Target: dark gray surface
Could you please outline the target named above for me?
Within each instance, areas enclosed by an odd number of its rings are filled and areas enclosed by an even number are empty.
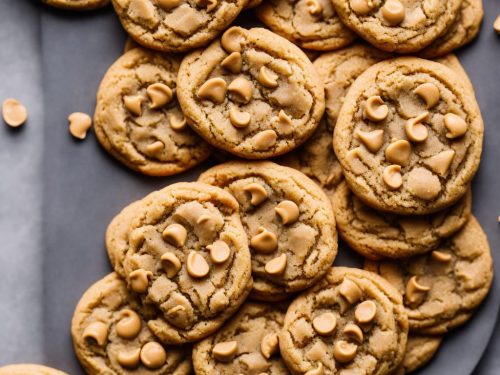
[[[111,158],[100,148],[92,133],[84,142],[74,141],[67,131],[67,115],[74,111],[93,112],[97,87],[106,69],[121,53],[125,36],[111,9],[82,14],[57,11],[40,5],[37,0],[0,0],[0,79],[0,101],[9,96],[16,96],[27,103],[32,117],[25,129],[17,133],[0,128],[0,235],[3,240],[0,252],[0,349],[0,365],[12,362],[42,362],[74,374],[82,373],[73,352],[69,330],[73,309],[82,293],[94,282],[110,272],[103,241],[105,228],[112,217],[128,203],[174,181],[195,179],[203,168],[172,178],[148,178],[129,171]],[[500,118],[499,85],[500,40],[492,31],[493,20],[500,11],[500,1],[489,0],[485,2],[486,17],[479,40],[459,54],[474,84],[485,121],[486,133],[483,160],[474,184],[474,211],[489,236],[496,262],[500,263],[500,231],[496,218],[500,214],[498,152],[500,144],[500,130],[497,123]],[[479,359],[494,328],[500,297],[500,285],[496,282],[489,297],[469,324],[448,336],[434,361],[422,372],[426,374],[470,374]],[[493,343],[477,374],[496,374],[500,372],[496,362],[500,348]],[[338,263],[356,264],[357,259],[344,246]]]

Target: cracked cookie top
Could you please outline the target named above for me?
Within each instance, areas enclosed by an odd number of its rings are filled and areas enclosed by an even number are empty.
[[[389,281],[403,296],[411,330],[424,334],[442,334],[457,326],[466,322],[487,294],[493,277],[492,259],[487,238],[480,225],[475,218],[471,217],[463,229],[429,253],[396,261],[385,260],[377,262],[369,261],[365,262],[365,269],[378,273]]]
[[[344,47],[349,44],[356,38],[356,34],[344,25],[337,16],[332,4],[329,0],[269,0],[256,9],[256,13],[260,20],[265,24],[273,31],[298,45],[303,48],[322,51],[332,50]]]
[[[140,44],[150,48],[162,51],[180,53],[205,45],[212,40],[223,30],[229,26],[247,4],[248,0],[111,0],[122,25],[129,35]]]
[[[151,312],[144,308],[127,288],[126,283],[115,273],[111,273],[90,287],[84,294],[76,307],[72,321],[71,329],[75,351],[81,363],[88,373],[97,374],[118,374],[122,375],[136,373],[156,375],[187,375],[192,373],[191,354],[191,347],[175,347],[162,345],[149,329],[144,317],[150,317]]]
[[[313,133],[319,122],[324,111],[324,97],[323,86],[310,61],[300,49],[285,39],[265,29],[255,28],[249,30],[233,26],[223,34],[221,39],[215,41],[205,49],[194,52],[184,58],[179,72],[178,85],[178,95],[180,103],[190,126],[210,143],[237,156],[252,159],[260,159],[280,155],[294,149],[302,143]]]
[[[342,166],[344,175],[353,192],[367,204],[379,210],[401,214],[429,214],[450,206],[466,193],[470,181],[477,170],[482,149],[483,124],[479,108],[472,91],[462,83],[458,74],[440,63],[411,57],[402,57],[381,62],[366,70],[353,84],[346,97],[338,118],[334,133],[334,146],[336,154]]]
[[[334,218],[330,202],[320,187],[303,174],[291,168],[280,166],[271,162],[242,162],[236,161],[219,165],[208,170],[199,177],[200,181],[226,189],[236,198],[240,206],[241,219],[249,240],[252,257],[252,269],[254,280],[254,287],[252,297],[262,300],[272,300],[283,299],[290,293],[305,289],[320,279],[331,266],[337,254],[337,235]]]
[[[161,176],[176,174],[198,165],[208,157],[211,151],[210,146],[188,127],[184,116],[176,98],[176,81],[180,61],[178,57],[154,52],[139,48],[134,48],[123,55],[111,66],[101,82],[97,95],[97,104],[94,119],[94,127],[97,138],[103,147],[118,160],[130,168],[148,175]]]
[[[406,53],[418,51],[431,43],[441,35],[453,22],[463,0],[434,1],[414,0],[331,0],[339,16],[345,24],[369,42],[382,50]]]
[[[359,373],[368,374],[388,374],[398,366],[404,357],[408,330],[408,322],[400,294],[384,279],[373,273],[352,268],[340,267],[333,267],[320,282],[293,301],[286,314],[283,329],[279,337],[280,348],[283,359],[294,374],[325,375]]]

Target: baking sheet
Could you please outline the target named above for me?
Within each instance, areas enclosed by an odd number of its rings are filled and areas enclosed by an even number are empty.
[[[102,150],[92,134],[83,142],[72,139],[67,130],[67,115],[75,110],[93,114],[97,87],[105,71],[121,53],[126,36],[110,8],[90,13],[73,13],[58,11],[44,6],[37,0],[0,0],[0,100],[10,96],[18,97],[29,107],[30,119],[24,130],[12,131],[0,125],[0,235],[2,239],[0,260],[0,365],[15,362],[38,362],[57,367],[71,374],[83,373],[74,355],[69,331],[73,310],[82,293],[93,283],[111,271],[104,248],[104,232],[111,218],[126,205],[154,190],[174,182],[194,180],[208,164],[179,176],[168,178],[153,178],[140,175],[125,168]],[[500,1],[488,0],[485,4],[485,20],[479,40],[458,54],[476,87],[476,92],[485,120],[485,141],[482,164],[473,185],[475,214],[488,234],[496,262],[500,265],[500,229],[496,219],[500,213],[498,151],[500,144],[500,108],[498,100],[500,77],[500,40],[492,31],[493,20],[500,11]],[[470,374],[479,360],[494,329],[500,298],[499,284],[496,279],[491,293],[470,323],[449,335],[435,359],[422,373],[429,374]],[[477,374],[494,374],[498,372],[495,358],[500,351],[493,343]],[[355,265],[360,260],[342,244],[337,263]],[[244,14],[238,22],[248,23],[249,16]]]

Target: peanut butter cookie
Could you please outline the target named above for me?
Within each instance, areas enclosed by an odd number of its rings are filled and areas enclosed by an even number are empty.
[[[442,244],[433,251],[427,254],[394,261],[386,260],[378,262],[369,261],[365,262],[365,269],[378,273],[385,278],[403,294],[411,330],[423,334],[442,334],[466,322],[487,295],[493,276],[492,259],[487,238],[481,227],[475,218],[471,217],[463,229]]]
[[[55,369],[40,365],[30,364],[16,364],[10,365],[0,367],[0,375],[68,375],[61,371]]]
[[[329,0],[270,0],[263,3],[260,7],[256,9],[256,13],[259,19],[274,32],[282,36],[301,47],[307,49],[324,51],[338,49],[344,47],[352,42],[356,38],[356,34],[349,29],[341,22]]]
[[[149,329],[146,321],[142,315],[149,318],[153,311],[147,311],[146,307],[141,306],[133,295],[128,290],[125,282],[115,273],[111,273],[90,287],[84,294],[76,307],[73,317],[71,331],[76,354],[82,365],[89,374],[128,374],[132,372],[144,374],[171,375],[187,375],[192,373],[191,354],[191,349],[187,347],[175,347],[162,345]]]
[[[355,250],[370,259],[378,259],[382,257],[401,258],[423,253],[435,248],[443,239],[451,236],[464,226],[470,216],[472,196],[470,190],[454,205],[436,213],[428,215],[398,215],[385,213],[377,211],[366,205],[354,195],[345,182],[338,186],[333,196],[332,203],[339,233],[344,240]]]
[[[223,34],[221,39],[214,42],[204,50],[194,52],[184,58],[179,72],[178,85],[178,98],[190,126],[211,144],[240,157],[254,159],[261,159],[283,154],[299,146],[315,131],[324,111],[324,92],[322,83],[306,55],[297,47],[287,40],[265,29],[255,28],[247,30],[239,27],[232,27]]]
[[[48,5],[58,8],[70,10],[82,10],[82,11],[95,9],[103,7],[109,4],[110,0],[42,0],[42,2]]]
[[[434,357],[440,346],[443,338],[439,336],[427,336],[417,335],[409,333],[408,338],[405,355],[402,363],[394,373],[394,375],[404,375],[415,371],[423,367]]]
[[[193,349],[193,362],[196,375],[236,375],[266,374],[279,375],[288,375],[289,373],[282,360],[279,351],[278,334],[282,327],[286,310],[286,305],[276,305],[248,302],[243,305],[235,316],[230,320],[215,334],[196,344]]]
[[[221,31],[227,28],[247,4],[249,0],[123,0],[112,0],[113,5],[123,27],[135,41],[146,47],[166,52],[184,52],[205,45],[215,38]]]
[[[369,68],[354,82],[345,99],[334,130],[334,147],[349,186],[365,203],[377,209],[398,214],[429,214],[448,207],[458,201],[468,190],[469,183],[477,170],[482,149],[483,124],[480,112],[473,93],[452,70],[439,63],[412,57],[402,57],[383,61]]]
[[[147,325],[161,341],[168,344],[180,344],[199,340],[214,332],[233,314],[244,301],[252,288],[251,263],[247,237],[240,220],[238,202],[226,191],[206,184],[193,182],[173,184],[148,196],[124,210],[108,229],[106,240],[109,254],[116,271],[122,273],[126,278],[129,288],[140,296],[143,303],[156,306],[161,313],[160,318],[150,320]]]
[[[293,301],[286,313],[284,327],[279,337],[281,355],[293,374],[321,374],[328,375],[354,373],[359,374],[389,374],[398,367],[405,354],[408,329],[408,322],[401,296],[387,281],[375,274],[353,268],[333,267],[320,282]]]
[[[94,128],[97,138],[101,144],[111,155],[130,168],[148,175],[165,176],[182,172],[199,164],[210,155],[211,147],[186,125],[186,120],[176,99],[176,80],[180,61],[179,57],[145,50],[141,48],[134,48],[123,55],[111,66],[102,81],[97,94],[97,105],[94,118]]]
[[[226,189],[236,198],[240,205],[241,218],[249,240],[252,257],[252,270],[254,278],[254,287],[251,296],[256,299],[269,301],[283,299],[290,293],[302,290],[314,284],[329,270],[337,254],[337,236],[334,218],[330,202],[321,189],[305,175],[296,170],[269,162],[242,162],[236,161],[219,165],[208,170],[200,176],[199,181],[211,184]]]

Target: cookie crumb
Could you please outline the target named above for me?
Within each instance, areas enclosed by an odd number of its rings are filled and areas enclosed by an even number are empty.
[[[69,126],[69,130],[72,136],[76,138],[81,140],[85,139],[88,131],[91,127],[92,123],[92,119],[88,114],[80,112],[74,112],[68,116]]]
[[[26,107],[19,101],[12,98],[8,98],[3,102],[2,109],[2,114],[4,122],[11,127],[16,128],[22,125],[27,121],[28,115]]]
[[[499,34],[500,34],[500,15],[499,15],[494,22],[493,27],[495,31]]]

